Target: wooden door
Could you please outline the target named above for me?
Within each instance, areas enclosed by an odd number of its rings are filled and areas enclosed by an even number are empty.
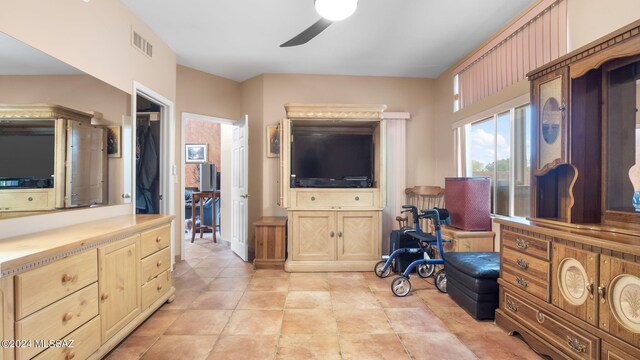
[[[600,306],[600,312],[599,327],[604,330],[636,347],[640,347],[640,277],[640,263],[626,261],[621,259],[603,255],[600,260],[600,283],[598,287],[598,291]]]
[[[552,266],[552,301],[554,305],[571,314],[593,325],[597,325],[598,306],[597,293],[597,289],[599,254],[594,253],[558,244],[554,244]]]
[[[279,182],[278,187],[279,192],[278,200],[278,204],[280,207],[287,208],[289,203],[290,175],[290,155],[291,123],[289,119],[285,118],[279,123],[280,147],[279,161],[278,182]]]
[[[141,301],[139,247],[139,236],[137,235],[100,248],[98,249],[99,263],[99,297],[102,328],[102,344],[106,341],[138,315],[141,311]]]
[[[380,258],[380,253],[381,243],[379,234],[380,220],[380,211],[359,211],[345,212],[339,211],[337,215],[337,258],[341,260],[375,260]]]
[[[295,211],[290,213],[291,227],[292,260],[336,260],[336,213],[332,211]]]

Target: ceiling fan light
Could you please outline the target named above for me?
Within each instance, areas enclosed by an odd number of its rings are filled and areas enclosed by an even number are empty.
[[[338,21],[346,19],[354,13],[357,7],[358,0],[315,0],[315,8],[319,15],[328,20],[334,21]]]

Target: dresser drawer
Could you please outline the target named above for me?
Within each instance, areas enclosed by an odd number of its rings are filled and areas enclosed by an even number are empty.
[[[155,277],[162,272],[166,270],[170,267],[171,253],[170,248],[168,247],[151,255],[141,260],[142,266],[142,284],[143,284],[151,280]]]
[[[97,315],[98,315],[98,285],[95,283],[72,294],[61,300],[15,323],[15,327],[16,339],[21,339],[26,340],[30,339],[35,340],[39,339],[52,340],[61,339]],[[19,359],[25,358],[29,358],[37,354],[41,349],[32,347],[30,348],[18,348],[16,351]]]
[[[164,226],[141,233],[141,259],[149,255],[170,245],[171,236],[170,229],[171,229],[170,225],[164,225]]]
[[[374,207],[373,191],[351,191],[347,192],[331,191],[298,191],[296,193],[296,203],[298,207],[313,208],[313,207],[324,208],[334,208],[336,209],[345,208]]]
[[[501,278],[508,283],[535,296],[544,301],[549,301],[549,290],[548,282],[544,279],[537,279],[527,274],[523,274],[519,269],[512,268],[503,264],[501,268]]]
[[[145,309],[155,302],[162,295],[168,291],[171,286],[171,273],[167,270],[151,280],[142,286],[142,309]]]
[[[550,241],[539,239],[533,237],[515,233],[507,230],[502,230],[502,242],[505,246],[541,259],[550,260]]]
[[[0,211],[27,211],[50,210],[55,208],[55,193],[53,188],[46,188],[44,189],[3,189],[0,193]]]
[[[97,350],[100,346],[100,317],[97,316],[76,330],[65,337],[63,344],[70,344],[72,347],[50,348],[35,357],[34,360],[83,360],[87,358]]]
[[[599,339],[583,330],[561,320],[522,300],[518,297],[505,290],[501,302],[501,309],[515,318],[527,327],[531,329],[537,329],[536,333],[555,347],[562,350],[566,354],[574,359],[599,359]]]
[[[508,265],[522,273],[538,279],[546,281],[548,283],[549,279],[550,263],[544,260],[530,256],[519,251],[506,247],[502,251],[502,264]]]
[[[15,276],[16,318],[21,319],[50,304],[92,283],[97,281],[97,254],[95,249],[50,264]]]

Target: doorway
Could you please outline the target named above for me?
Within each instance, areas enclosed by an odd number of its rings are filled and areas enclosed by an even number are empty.
[[[161,214],[170,215],[175,213],[173,184],[175,180],[176,168],[174,164],[175,140],[173,128],[173,118],[174,106],[173,102],[138,82],[134,80],[132,101],[130,126],[123,126],[123,134],[128,136],[133,140],[127,145],[123,145],[123,159],[125,163],[124,175],[125,179],[130,178],[132,182],[125,182],[125,202],[133,203],[133,213]],[[140,154],[138,148],[144,148],[151,149],[151,143],[138,142],[139,127],[148,127],[146,136],[153,139],[153,150],[146,154]],[[157,167],[155,173],[139,174],[138,169],[139,163],[147,164],[151,167]],[[174,242],[175,235],[172,229],[171,234],[171,251],[172,267],[174,262],[175,247]],[[142,206],[139,202],[139,195],[144,198],[145,211],[138,211]],[[140,180],[147,175],[151,181],[146,183]],[[155,151],[155,157],[151,156]]]
[[[183,214],[181,224],[183,238],[181,242],[181,258],[184,259],[184,250],[185,242],[190,242],[194,238],[200,243],[200,230],[193,232],[197,228],[204,227],[202,241],[212,244],[214,233],[217,243],[229,243],[230,239],[228,233],[231,222],[231,215],[228,204],[230,193],[232,159],[230,155],[229,146],[234,121],[226,119],[191,113],[182,113],[182,137],[181,146],[182,178],[181,195]],[[196,205],[193,200],[193,194],[203,191],[208,192],[214,192],[216,196],[203,198],[202,220],[200,216],[200,197],[196,197]]]

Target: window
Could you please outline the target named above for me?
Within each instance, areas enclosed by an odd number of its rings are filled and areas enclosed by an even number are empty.
[[[530,204],[531,123],[528,104],[507,111],[495,114],[482,120],[465,126],[466,150],[465,158],[466,174],[473,176],[485,176],[491,178],[492,190],[491,188],[492,213],[507,216],[529,216]]]

